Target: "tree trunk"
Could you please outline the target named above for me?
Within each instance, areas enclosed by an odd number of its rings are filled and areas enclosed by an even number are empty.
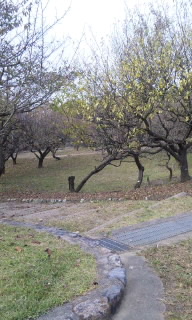
[[[71,192],[75,192],[75,176],[69,176],[68,178],[69,188],[70,193]]]
[[[38,158],[38,168],[43,168],[43,166],[44,156],[43,158],[42,156]]]
[[[180,178],[181,182],[185,182],[191,179],[190,175],[189,174],[188,164],[187,157],[187,150],[185,148],[181,148],[180,146],[180,158],[179,162],[180,166],[180,175],[181,173]]]
[[[99,166],[95,167],[95,169],[90,172],[81,182],[77,187],[75,190],[75,192],[79,192],[88,180],[95,174],[101,171],[102,170],[114,160],[116,159],[113,157],[111,157],[107,159],[102,162]]]
[[[172,168],[169,166],[169,162],[171,158],[171,155],[168,153],[167,152],[168,159],[166,163],[166,168],[168,169],[169,173],[169,181],[171,181],[172,180],[173,172]]]
[[[141,184],[142,184],[143,178],[144,168],[139,159],[139,156],[138,155],[134,155],[134,159],[138,169],[138,180],[134,187],[135,189],[140,188]]]
[[[13,166],[14,165],[18,164],[16,162],[17,157],[17,153],[14,155],[13,153],[11,156],[13,162]]]
[[[2,146],[0,146],[0,176],[5,173],[5,160]]]
[[[61,158],[57,156],[56,155],[56,154],[52,152],[52,155],[55,160],[61,160]]]
[[[32,149],[31,150],[32,154],[33,152],[34,154],[38,160],[38,168],[43,168],[43,162],[45,158],[51,150],[50,147],[47,147],[45,151],[44,152],[39,149],[36,151]],[[39,155],[36,153],[37,151],[39,154]]]

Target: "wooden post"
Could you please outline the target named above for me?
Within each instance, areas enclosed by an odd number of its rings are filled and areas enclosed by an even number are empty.
[[[75,176],[69,176],[68,178],[69,188],[70,193],[71,192],[75,192]]]

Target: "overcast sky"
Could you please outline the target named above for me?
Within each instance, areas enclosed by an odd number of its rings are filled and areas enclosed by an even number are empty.
[[[140,9],[145,10],[146,5],[150,3],[156,4],[158,1],[171,3],[174,0],[103,0],[50,0],[47,12],[48,19],[53,19],[56,15],[58,16],[64,13],[69,8],[68,12],[63,20],[55,30],[55,37],[59,39],[68,37],[72,40],[69,43],[68,52],[72,53],[74,49],[72,43],[74,43],[74,47],[77,46],[77,42],[81,40],[80,50],[86,47],[86,42],[90,43],[94,36],[98,43],[101,38],[105,38],[111,34],[115,24],[122,23],[125,17],[126,10],[131,9],[137,5]],[[44,0],[46,4],[46,0]]]

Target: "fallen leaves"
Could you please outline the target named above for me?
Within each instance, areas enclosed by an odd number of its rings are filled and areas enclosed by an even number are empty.
[[[46,250],[45,248],[45,252],[48,254],[48,258],[50,258],[50,257],[52,253],[52,252],[48,247]]]
[[[34,240],[30,243],[37,244],[41,245],[40,244],[42,243],[40,241]]]
[[[18,252],[22,252],[24,249],[18,246],[14,248],[16,249],[15,250]]]
[[[179,183],[177,182],[169,184],[163,184],[147,186],[144,185],[139,189],[127,191],[100,192],[94,193],[77,193],[55,192],[45,192],[41,193],[39,192],[35,192],[31,193],[30,198],[37,199],[66,199],[72,201],[77,201],[82,199],[89,200],[119,199],[140,200],[161,200],[174,195],[181,192],[186,192],[190,194],[192,193],[192,185],[190,181],[183,183]],[[1,197],[7,199],[8,195],[10,198],[21,199],[29,197],[28,192],[11,192],[5,195],[2,192]]]
[[[75,266],[78,267],[80,266],[81,260],[82,259],[77,259]]]

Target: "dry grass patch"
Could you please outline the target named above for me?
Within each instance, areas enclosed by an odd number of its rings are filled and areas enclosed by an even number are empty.
[[[131,212],[118,221],[106,226],[102,229],[101,225],[101,230],[97,231],[100,233],[109,234],[114,230],[127,226],[162,218],[166,218],[172,216],[192,210],[192,197],[190,196],[186,196],[184,197],[172,198],[164,200],[158,203],[151,207],[146,205],[140,210],[135,212]]]
[[[57,209],[38,212],[33,213],[26,215],[22,217],[15,217],[13,218],[20,221],[31,222],[36,223],[36,222],[51,226],[60,227],[72,231],[86,232],[105,223],[131,211],[140,208],[147,207],[154,202],[150,201],[138,201],[128,200],[126,201],[105,201],[89,202],[73,204],[69,204]]]
[[[69,216],[62,220],[50,220],[48,224],[51,225],[64,228],[71,231],[78,231],[82,233],[90,231],[95,228],[101,226],[107,222],[109,222],[114,219],[134,210],[145,207],[147,207],[153,202],[141,201],[123,201],[119,203],[117,202],[109,202],[103,201],[98,203],[94,211],[88,211],[87,213],[81,214],[81,212],[76,216]]]
[[[181,242],[173,246],[164,246],[157,248],[152,248],[142,252],[159,274],[163,282],[165,290],[165,301],[167,309],[166,316],[167,320],[192,320],[192,239],[185,241]]]

